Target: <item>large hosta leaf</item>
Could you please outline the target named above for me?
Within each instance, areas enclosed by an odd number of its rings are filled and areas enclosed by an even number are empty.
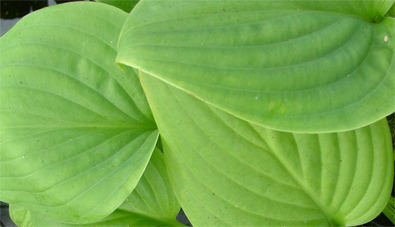
[[[103,4],[86,2],[60,5],[38,11],[26,17],[0,39],[0,75],[1,79],[0,90],[1,99],[0,110],[0,199],[9,203],[23,206],[57,220],[68,222],[90,222],[104,217],[112,212],[122,203],[135,187],[144,171],[157,141],[158,133],[149,108],[137,77],[133,70],[127,68],[125,73],[114,65],[116,42],[122,24],[126,18],[126,13],[114,7]]]
[[[392,187],[393,165],[391,142],[387,121],[383,120],[366,127],[346,132],[322,134],[297,134],[275,131],[258,126],[239,119],[205,103],[149,75],[142,73],[141,79],[160,131],[170,177],[180,203],[193,225],[200,226],[322,226],[333,225],[346,226],[364,223],[378,215],[386,206]],[[163,103],[163,96],[167,101]]]
[[[104,227],[116,226],[121,227],[128,226],[132,227],[149,226],[183,226],[174,220],[180,208],[173,192],[165,169],[163,155],[159,149],[155,149],[151,159],[141,179],[133,192],[117,210],[107,217],[93,223],[80,225],[66,224],[57,222],[36,212],[34,212],[24,207],[12,205],[10,209],[11,216],[18,226],[30,226],[34,227],[45,226],[68,227],[77,227],[75,226],[87,227],[106,226]]]
[[[121,33],[117,61],[138,68],[225,111],[254,123],[278,130],[296,132],[329,132],[349,130],[361,127],[376,121],[395,111],[395,59],[395,18],[383,17],[395,1],[326,1],[223,1],[160,1],[142,0],[129,16]]]

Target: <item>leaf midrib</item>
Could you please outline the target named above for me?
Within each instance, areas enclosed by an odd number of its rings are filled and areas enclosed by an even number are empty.
[[[273,157],[277,159],[288,173],[295,181],[296,183],[300,188],[316,205],[322,212],[325,217],[326,217],[327,221],[331,226],[335,226],[339,225],[339,223],[334,225],[333,220],[335,219],[331,218],[331,217],[329,209],[325,207],[325,206],[315,194],[306,186],[303,184],[303,180],[298,177],[281,158],[276,153],[274,148],[272,148],[270,144],[266,144],[273,152]],[[344,224],[340,225],[344,227]],[[264,140],[262,137],[261,138]]]
[[[279,161],[283,167],[288,173],[295,181],[302,191],[304,191],[307,196],[311,199],[322,212],[326,219],[329,224],[334,225],[329,210],[323,204],[311,191],[311,190],[303,185],[303,180],[299,179],[295,173],[294,175],[292,170],[288,168],[288,165],[284,162],[282,160],[276,153],[274,148],[261,137],[259,132],[257,131],[256,130],[254,126],[247,122],[244,122],[251,126],[251,128],[256,134],[260,136],[264,143],[272,152],[273,157]],[[265,150],[267,149],[260,144],[254,143],[257,146]],[[227,121],[222,120],[221,117],[212,110],[213,113],[221,119],[224,124]],[[238,118],[237,116],[231,115],[234,117]]]

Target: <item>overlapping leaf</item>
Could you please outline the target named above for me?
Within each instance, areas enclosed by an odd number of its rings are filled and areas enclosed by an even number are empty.
[[[59,221],[80,223],[89,222],[105,217],[116,209],[130,194],[137,184],[147,165],[158,138],[158,133],[139,81],[134,71],[128,68],[123,72],[115,66],[116,41],[127,14],[114,7],[103,4],[86,2],[65,4],[47,8],[28,15],[0,39],[0,66],[1,76],[0,93],[1,97],[0,110],[0,199],[11,204],[20,205]]]
[[[388,201],[387,205],[383,211],[384,215],[395,225],[395,198],[392,196],[391,196]]]
[[[33,212],[26,208],[19,206],[11,206],[10,212],[13,219],[18,226],[35,226],[33,227],[44,226],[71,227],[79,226],[84,227],[90,227],[103,226],[107,227],[114,226],[128,226],[132,227],[149,226],[183,226],[174,220],[180,208],[173,192],[165,169],[163,155],[159,149],[155,149],[151,159],[141,179],[133,192],[117,210],[107,217],[103,219],[90,224],[78,225],[66,224],[57,222],[36,212]]]
[[[310,1],[163,1],[142,0],[129,16],[122,31],[119,42],[118,62],[138,68],[212,105],[240,118],[277,130],[296,132],[329,132],[349,130],[361,127],[377,121],[395,111],[395,57],[395,19],[391,17],[383,17],[395,1],[328,1],[324,0]]]
[[[151,160],[147,168],[134,191],[122,205],[118,209],[124,210],[142,215],[153,219],[173,221],[180,210],[180,207],[177,201],[170,183],[164,163],[163,155],[158,148],[156,149]]]
[[[198,226],[351,226],[368,222],[378,215],[385,207],[392,189],[393,161],[391,143],[387,122],[383,120],[369,126],[352,131],[323,134],[297,134],[274,131],[246,122],[213,107],[147,74],[141,73],[141,79],[160,131],[165,153],[166,164],[178,199],[192,224]],[[163,97],[167,97],[168,102],[163,102]]]
[[[111,5],[112,5],[125,11],[129,13],[139,1],[140,0],[97,0],[95,1],[105,3]]]

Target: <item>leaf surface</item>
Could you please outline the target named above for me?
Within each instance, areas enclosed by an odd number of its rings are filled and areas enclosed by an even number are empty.
[[[288,133],[270,130],[239,119],[205,103],[149,75],[141,73],[141,80],[160,131],[170,178],[179,202],[192,224],[198,226],[352,226],[368,222],[378,215],[385,207],[392,189],[393,161],[391,143],[387,122],[383,120],[369,126],[351,131],[335,133],[309,134]],[[163,97],[167,98],[168,102],[163,102]]]
[[[384,215],[395,225],[395,198],[392,196],[391,195],[388,201],[388,203],[387,205],[383,211]]]
[[[148,165],[141,179],[133,192],[117,210],[107,217],[98,221],[88,224],[77,225],[60,223],[53,220],[38,213],[31,211],[25,207],[12,205],[10,208],[11,215],[16,224],[20,226],[29,226],[36,227],[43,226],[74,227],[78,226],[85,227],[91,227],[102,226],[106,227],[113,226],[128,226],[132,227],[149,226],[184,226],[174,220],[180,208],[172,190],[166,171],[162,152],[158,149],[155,149]]]
[[[130,12],[139,1],[140,0],[95,0],[98,2],[104,3],[115,6],[116,7],[123,10],[124,11],[128,13]]]
[[[114,63],[116,52],[116,40],[127,14],[120,10],[104,4],[83,2],[59,5],[47,8],[28,15],[0,39],[0,77],[1,81],[0,88],[1,101],[0,108],[0,199],[11,204],[20,205],[59,221],[78,223],[91,222],[102,218],[113,212],[130,194],[137,184],[147,165],[158,138],[158,133],[150,110],[135,72],[127,67],[123,73]]]
[[[395,111],[395,49],[395,18],[383,17],[395,1],[202,1],[153,1],[143,0],[130,14],[120,35],[117,62],[140,69],[210,104],[242,119],[273,129],[291,132],[331,132],[355,129],[377,121]]]

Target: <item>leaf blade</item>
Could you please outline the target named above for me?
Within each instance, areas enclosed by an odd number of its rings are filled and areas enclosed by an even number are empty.
[[[116,209],[136,186],[148,163],[158,138],[158,133],[149,107],[140,84],[134,70],[127,67],[123,73],[114,63],[116,52],[116,40],[126,16],[121,10],[104,4],[83,2],[58,5],[35,12],[22,19],[19,23],[0,39],[1,56],[8,56],[0,58],[1,77],[0,94],[3,98],[0,106],[1,160],[0,171],[1,199],[15,205],[21,205],[59,221],[77,223],[91,222],[106,216]]]
[[[391,143],[387,124],[384,120],[367,127],[352,131],[335,133],[311,134],[288,133],[271,130],[246,122],[204,103],[189,95],[145,73],[141,73],[140,77],[150,103],[153,107],[155,117],[160,131],[170,178],[182,207],[194,225],[253,226],[318,226],[355,225],[368,222],[379,214],[387,203],[387,196],[391,193],[393,169]],[[165,96],[171,100],[165,104],[160,100]]]
[[[182,2],[160,2],[142,1],[139,8],[131,13],[124,27],[119,40],[118,62],[135,67],[160,79],[208,103],[242,119],[277,130],[292,132],[325,132],[344,131],[365,126],[386,116],[395,110],[393,99],[395,95],[394,80],[395,67],[393,63],[394,55],[395,34],[392,28],[395,24],[393,18],[386,18],[376,24],[372,23],[373,18],[382,17],[394,1],[378,2],[365,2],[357,7],[362,2],[356,1],[330,2],[326,1],[290,1],[278,3],[269,1],[226,2],[222,1],[195,3],[190,1]],[[153,14],[160,9],[161,13]]]
[[[52,226],[70,227],[77,226],[82,226],[86,227],[93,226],[165,226],[184,226],[175,221],[175,216],[180,208],[174,195],[165,169],[163,155],[160,150],[156,148],[144,173],[139,183],[136,188],[120,207],[107,217],[89,224],[77,225],[61,223],[53,220],[39,213],[32,211],[25,207],[12,205],[10,209],[11,216],[18,225],[23,226]],[[161,182],[163,187],[154,188],[157,190],[147,190],[150,184],[155,185]],[[147,201],[151,206],[147,206],[144,202]],[[155,198],[161,198],[156,201]],[[146,195],[146,198],[141,197]],[[159,181],[157,173],[159,176]]]
[[[105,3],[111,5],[112,5],[121,9],[128,13],[130,12],[139,1],[140,0],[123,1],[125,0],[97,0],[97,2]]]

